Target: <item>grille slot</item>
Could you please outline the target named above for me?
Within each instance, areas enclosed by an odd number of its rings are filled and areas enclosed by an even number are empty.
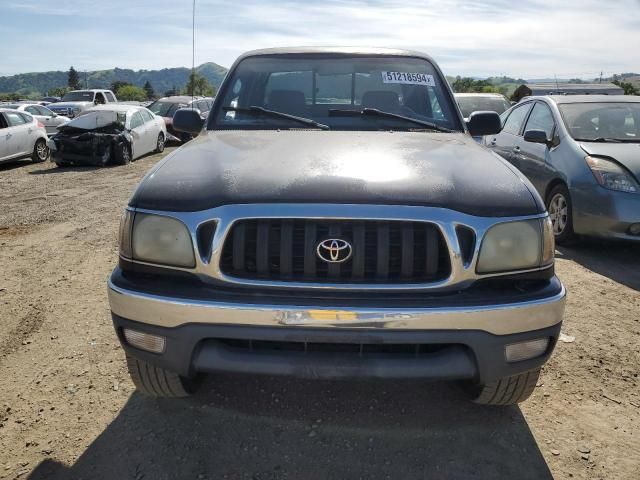
[[[340,220],[334,221],[295,219],[260,219],[256,220],[242,220],[234,223],[225,241],[220,262],[221,271],[227,275],[246,279],[324,283],[428,283],[445,279],[450,275],[450,261],[442,234],[435,225],[427,222],[361,220],[357,221]],[[352,246],[352,257],[342,263],[328,263],[318,257],[316,249],[319,242],[329,238],[337,238],[347,240]]]

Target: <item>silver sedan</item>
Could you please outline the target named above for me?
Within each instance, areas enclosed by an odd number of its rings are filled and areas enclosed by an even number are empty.
[[[47,136],[43,125],[31,115],[24,112],[19,112],[12,109],[0,108],[0,163],[30,156],[34,162],[41,162],[49,159],[49,150],[47,146]]]
[[[54,135],[57,131],[57,127],[69,121],[69,118],[55,113],[46,107],[35,103],[22,103],[18,104],[12,104],[2,105],[3,108],[9,108],[28,113],[44,125],[48,135]]]

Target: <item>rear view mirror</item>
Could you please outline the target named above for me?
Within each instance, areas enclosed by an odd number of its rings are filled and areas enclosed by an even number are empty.
[[[484,111],[472,112],[466,123],[470,134],[475,137],[479,136],[496,134],[500,132],[502,128],[500,117],[496,112]]]
[[[547,145],[551,142],[549,141],[545,132],[541,130],[527,130],[524,135],[524,139],[526,142],[537,143]]]
[[[201,130],[204,124],[204,121],[197,110],[193,109],[178,109],[173,116],[173,127],[175,130],[192,134],[198,134]]]

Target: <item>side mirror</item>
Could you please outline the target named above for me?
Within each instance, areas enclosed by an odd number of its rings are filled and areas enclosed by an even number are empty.
[[[524,139],[526,142],[537,143],[547,145],[549,145],[551,142],[547,137],[546,133],[541,130],[527,130],[524,135]]]
[[[93,101],[94,105],[98,105],[99,103],[97,99]]]
[[[55,118],[59,115],[54,112],[52,112],[51,117],[53,118]]]
[[[178,109],[173,116],[173,127],[175,130],[192,134],[197,134],[203,129],[204,121],[197,110],[187,109]]]
[[[467,127],[472,137],[496,134],[500,132],[502,128],[500,117],[496,112],[484,111],[472,112],[467,121]]]

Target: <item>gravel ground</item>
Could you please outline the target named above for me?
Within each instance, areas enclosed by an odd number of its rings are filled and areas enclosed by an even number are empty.
[[[128,166],[99,169],[58,169],[54,165],[23,162],[0,166],[0,478],[61,479],[128,479],[225,478],[234,479],[407,478],[465,479],[516,478],[637,479],[640,462],[640,249],[626,245],[588,242],[558,251],[557,271],[570,292],[563,331],[575,341],[560,342],[531,399],[519,407],[489,408],[471,405],[454,385],[411,382],[329,382],[257,377],[210,377],[199,394],[183,402],[148,399],[135,392],[110,322],[105,281],[117,258],[116,238],[119,215],[138,180],[161,157],[155,154]]]

